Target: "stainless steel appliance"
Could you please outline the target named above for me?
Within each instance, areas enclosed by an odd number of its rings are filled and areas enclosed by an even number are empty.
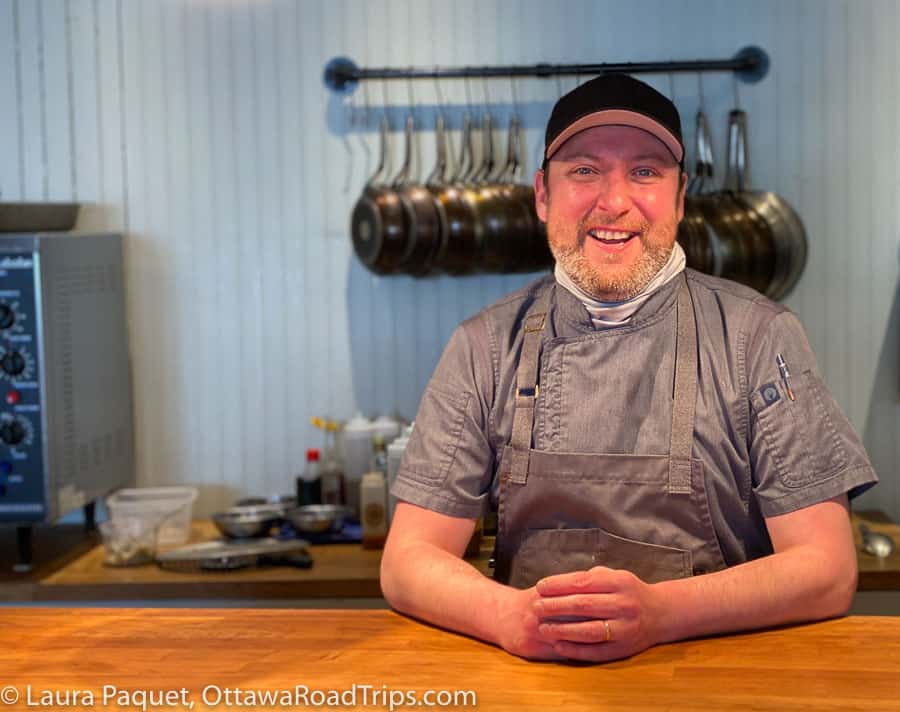
[[[93,502],[114,489],[134,482],[131,376],[128,353],[123,280],[122,236],[118,234],[40,233],[0,235],[0,460],[0,523],[17,524],[20,567],[29,565],[31,524],[52,523],[74,508],[84,507],[90,527],[93,519]]]

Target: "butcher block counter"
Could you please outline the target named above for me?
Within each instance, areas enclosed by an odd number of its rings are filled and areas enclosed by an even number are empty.
[[[329,544],[309,547],[315,565],[309,570],[281,566],[277,567],[253,568],[230,572],[208,572],[184,573],[165,571],[152,564],[134,567],[105,567],[103,546],[96,540],[89,545],[79,542],[80,548],[55,568],[44,566],[26,580],[16,580],[8,573],[0,578],[0,600],[13,601],[75,602],[84,601],[136,601],[220,600],[224,599],[281,601],[289,599],[380,599],[379,572],[381,550],[365,550],[358,544]],[[882,591],[891,596],[900,589],[900,548],[887,559],[880,559],[859,551],[859,590],[865,592]],[[900,527],[878,512],[860,512],[853,515],[855,524],[864,519],[873,530],[888,533],[900,546]],[[217,533],[211,521],[194,521],[192,541],[216,539]],[[479,554],[468,560],[487,575],[492,539],[486,538]],[[858,526],[854,526],[858,552],[860,548]]]
[[[0,700],[7,709],[64,708],[123,710],[156,709],[361,709],[401,710],[418,704],[447,709],[512,710],[710,710],[897,710],[900,687],[900,617],[853,617],[806,625],[657,646],[631,659],[601,665],[527,662],[484,643],[421,624],[389,611],[216,609],[0,609]],[[152,704],[162,694],[165,703]]]

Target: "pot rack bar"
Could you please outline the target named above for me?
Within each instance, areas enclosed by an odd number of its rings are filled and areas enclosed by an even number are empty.
[[[597,75],[605,73],[622,72],[630,74],[651,73],[676,73],[731,72],[740,80],[747,83],[755,83],[764,78],[768,72],[770,61],[767,53],[758,46],[746,46],[729,59],[586,64],[553,64],[478,66],[415,68],[360,68],[348,57],[335,57],[327,63],[324,73],[324,81],[327,87],[338,92],[351,93],[361,80],[382,79],[413,79],[535,77],[544,78],[569,75]]]

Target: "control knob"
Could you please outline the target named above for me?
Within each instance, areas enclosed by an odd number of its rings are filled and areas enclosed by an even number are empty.
[[[9,420],[0,424],[0,438],[7,446],[14,446],[20,444],[25,438],[27,434],[26,430],[18,420]]]
[[[0,330],[6,330],[14,325],[16,318],[15,312],[11,307],[4,303],[0,303]]]
[[[5,352],[0,359],[0,368],[6,373],[11,376],[18,376],[25,370],[27,363],[23,355],[19,351],[11,350]]]

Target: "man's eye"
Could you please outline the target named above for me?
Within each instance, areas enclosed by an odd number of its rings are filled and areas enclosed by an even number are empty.
[[[580,175],[589,175],[594,172],[592,168],[587,166],[580,166],[574,169],[573,173]]]
[[[646,168],[639,168],[635,169],[633,173],[638,177],[645,178],[650,178],[654,177],[659,174],[653,169],[644,167]]]

